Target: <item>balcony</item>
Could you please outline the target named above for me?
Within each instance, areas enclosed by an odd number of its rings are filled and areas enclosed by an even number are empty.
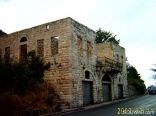
[[[105,70],[105,71],[109,71],[113,73],[118,73],[122,71],[122,68],[123,64],[118,61],[113,60],[106,57],[102,58],[97,58],[97,62],[96,66],[98,70],[100,68],[101,70],[101,68]]]

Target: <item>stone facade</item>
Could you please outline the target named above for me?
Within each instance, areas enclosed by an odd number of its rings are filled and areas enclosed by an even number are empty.
[[[124,48],[114,43],[110,43],[111,42],[107,43],[100,43],[96,45],[97,61],[97,67],[98,71],[97,72],[101,79],[102,81],[103,76],[106,74],[108,74],[111,81],[110,80],[111,88],[111,100],[123,98],[128,96],[127,79],[126,61],[125,50]],[[122,95],[120,95],[119,90],[120,89],[121,89],[120,91]],[[100,85],[102,85],[101,83]]]
[[[118,45],[110,43],[100,44],[96,45],[95,40],[95,32],[87,27],[79,23],[71,18],[66,18],[64,19],[58,20],[20,31],[2,36],[0,38],[0,57],[5,57],[9,59],[13,62],[17,62],[25,59],[25,54],[29,51],[35,50],[38,56],[42,57],[45,62],[51,62],[50,70],[45,72],[45,80],[55,87],[56,92],[60,95],[62,99],[68,103],[69,107],[78,107],[92,103],[99,103],[104,101],[103,98],[103,88],[102,83],[104,75],[109,75],[111,87],[110,92],[111,90],[111,100],[117,99],[119,98],[118,85],[121,85],[123,89],[122,92],[123,96],[121,97],[126,97],[127,93],[127,81],[126,70],[125,53],[125,49]],[[121,67],[116,66],[112,68],[109,64],[107,67],[105,58],[109,58],[111,62],[116,61],[120,63]]]

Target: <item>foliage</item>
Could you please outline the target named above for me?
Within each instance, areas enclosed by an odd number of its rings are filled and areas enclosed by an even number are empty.
[[[49,99],[48,97],[48,93],[47,84],[45,83],[41,83],[43,84],[39,84],[30,90],[28,90],[23,94],[16,94],[9,92],[5,93],[1,93],[0,96],[0,112],[1,116],[30,116],[30,112],[33,116],[37,113],[38,115],[39,111],[41,113],[46,111],[47,112],[51,112],[53,111],[52,107],[48,104],[45,102]],[[54,93],[50,93],[54,95],[56,94]]]
[[[156,68],[151,68],[151,69],[154,73],[156,73]],[[153,79],[156,79],[156,74],[155,74],[153,75]],[[156,67],[156,64],[154,64],[155,65]]]
[[[137,71],[135,67],[131,66],[128,66],[127,71],[128,83],[129,85],[133,85],[138,91],[139,92],[141,93],[139,94],[144,94],[146,89],[146,87],[143,80],[142,80],[140,75]]]
[[[1,30],[0,31],[0,36],[7,35],[7,33],[6,33]]]
[[[117,44],[119,44],[120,40],[116,40],[116,35],[114,35],[110,32],[101,30],[101,28],[98,28],[100,29],[96,31],[96,40],[95,38],[96,43],[100,43],[109,42],[113,42]]]
[[[44,65],[43,60],[36,56],[34,51],[32,51],[28,53],[28,55],[27,60],[19,63],[13,63],[9,62],[5,63],[6,62],[0,62],[0,92],[7,91],[12,91],[16,93],[22,93],[26,91],[27,89],[31,89],[32,88],[38,84],[43,82],[44,71],[48,69],[50,65],[49,64],[45,64]]]
[[[4,116],[17,116],[37,115],[56,111],[61,110],[61,103],[65,103],[64,102],[54,90],[54,88],[52,84],[47,82],[43,80],[45,70],[48,70],[50,66],[50,63],[45,64],[41,58],[37,57],[34,51],[32,51],[27,54],[27,59],[18,63],[8,62],[4,62],[4,60],[0,60],[0,114]]]

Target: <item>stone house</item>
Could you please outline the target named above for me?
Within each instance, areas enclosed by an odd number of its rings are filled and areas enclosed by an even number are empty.
[[[44,79],[51,85],[55,87],[55,91],[59,94],[62,99],[68,103],[69,107],[78,107],[86,105],[93,103],[99,103],[124,97],[127,97],[127,81],[126,70],[125,53],[125,49],[118,45],[111,43],[95,44],[95,32],[89,28],[68,17],[68,18],[63,19],[51,22],[9,34],[0,37],[0,58],[4,57],[5,61],[9,61],[11,59],[12,62],[17,62],[26,58],[27,52],[34,50],[36,51],[37,55],[44,59],[45,62],[51,62],[50,70],[45,72],[45,76]]]

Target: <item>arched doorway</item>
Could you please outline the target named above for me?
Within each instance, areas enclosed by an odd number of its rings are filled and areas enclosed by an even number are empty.
[[[111,79],[108,73],[106,73],[102,78],[102,90],[103,100],[104,102],[112,100],[111,99]]]

